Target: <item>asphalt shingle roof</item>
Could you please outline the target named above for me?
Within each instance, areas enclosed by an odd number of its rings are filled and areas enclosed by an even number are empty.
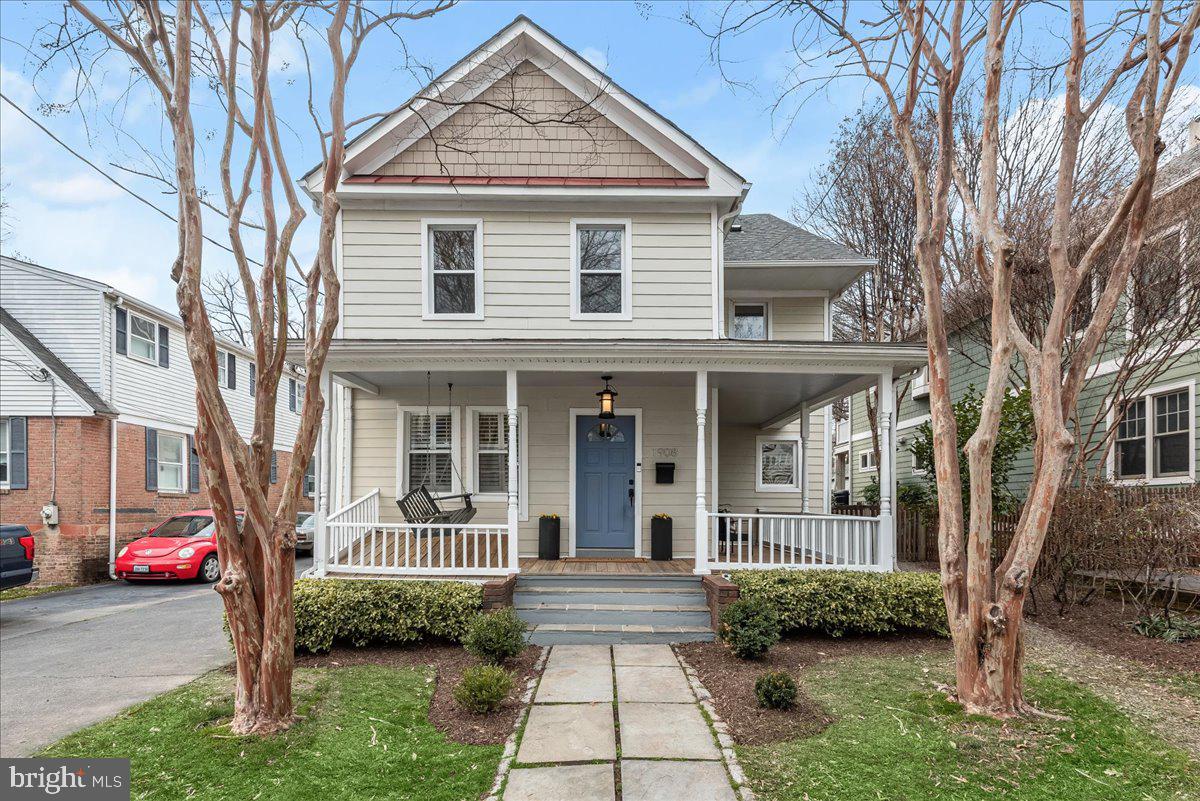
[[[741,224],[741,231],[730,230],[725,239],[724,252],[726,262],[756,262],[765,261],[830,263],[867,261],[866,257],[771,214],[748,214],[737,217],[733,222],[734,227]]]
[[[1175,188],[1200,176],[1200,145],[1191,145],[1183,153],[1160,165],[1156,179],[1156,193]]]
[[[110,406],[81,378],[6,310],[0,306],[0,324],[6,329],[36,358],[61,381],[71,389],[80,399],[97,413],[102,415],[117,416],[117,411]]]

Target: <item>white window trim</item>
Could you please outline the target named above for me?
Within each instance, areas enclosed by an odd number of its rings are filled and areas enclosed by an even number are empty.
[[[4,446],[0,451],[0,455],[4,455],[4,462],[7,467],[8,473],[8,477],[0,481],[0,489],[8,489],[10,486],[12,465],[11,454],[10,429],[10,417],[0,417],[0,428],[3,432],[4,438]]]
[[[755,479],[756,491],[761,492],[788,493],[800,493],[802,489],[801,474],[805,467],[805,455],[801,438],[796,435],[780,434],[782,435],[761,435],[756,437],[755,448]],[[762,446],[771,442],[783,442],[794,443],[797,457],[796,462],[796,469],[793,483],[788,485],[774,484],[764,484],[762,480]]]
[[[1159,385],[1148,388],[1139,395],[1132,396],[1129,400],[1145,399],[1146,403],[1147,426],[1146,478],[1117,478],[1115,471],[1115,458],[1116,446],[1115,439],[1108,450],[1106,468],[1108,478],[1113,484],[1123,486],[1166,486],[1192,484],[1196,483],[1196,381],[1192,379]],[[1153,445],[1155,436],[1153,400],[1154,396],[1175,392],[1185,388],[1188,392],[1189,412],[1189,432],[1191,444],[1189,451],[1189,466],[1187,475],[1160,477],[1151,477],[1154,455]],[[1116,422],[1116,403],[1107,413],[1107,430],[1111,431]]]
[[[158,429],[156,435],[156,469],[157,491],[162,494],[184,494],[188,491],[189,471],[189,465],[188,440],[185,434]],[[168,462],[162,459],[162,445],[164,438],[178,439],[180,443],[180,452],[182,460],[180,463]],[[165,464],[179,464],[180,468],[181,487],[163,487],[161,467]]]
[[[420,247],[422,294],[422,316],[424,320],[484,320],[484,252],[483,248],[484,226],[482,218],[422,218],[421,223],[421,243]],[[474,244],[475,308],[474,313],[434,313],[434,284],[432,271],[433,263],[431,248],[431,230],[443,226],[473,226],[475,230]]]
[[[218,348],[217,353],[217,375],[220,388],[225,389],[229,388],[228,364],[229,356],[229,352]]]
[[[1148,237],[1141,248],[1143,252],[1149,246],[1162,239],[1178,233],[1180,253],[1185,253],[1188,245],[1187,232],[1182,222],[1155,232],[1153,236]],[[1126,284],[1126,302],[1124,328],[1127,338],[1135,337],[1137,333],[1134,328],[1135,319],[1134,302],[1134,276],[1130,274]],[[1177,304],[1180,312],[1186,310],[1188,287],[1181,285],[1178,293]],[[1166,325],[1166,321],[1150,325],[1149,329],[1150,333]],[[1187,277],[1183,275],[1182,280],[1186,281]]]
[[[482,493],[477,491],[479,484],[477,470],[476,448],[478,419],[479,413],[500,413],[503,417],[504,423],[507,427],[507,408],[503,406],[470,406],[466,408],[468,425],[467,437],[465,441],[465,465],[464,478],[469,482],[474,501],[507,503],[507,492],[495,493]],[[518,458],[519,504],[519,518],[523,521],[529,521],[528,502],[528,481],[529,471],[527,458],[528,450],[528,406],[519,406]]]
[[[444,414],[448,410],[444,406],[427,409],[423,406],[403,406],[397,405],[396,481],[396,500],[400,499],[412,489],[407,483],[407,414]],[[459,476],[463,474],[461,424],[461,407],[455,406],[449,409],[451,416],[451,445],[450,452],[453,465],[451,481],[451,495],[463,494],[464,490]]]
[[[571,218],[570,225],[571,290],[570,306],[570,319],[580,321],[632,321],[632,223],[630,218]],[[578,238],[578,227],[601,226],[622,226],[624,229],[622,241],[622,311],[618,313],[585,313],[580,310],[580,272]]]
[[[737,299],[733,301],[730,316],[728,337],[735,341],[769,341],[774,340],[773,322],[774,320],[773,305],[770,300],[761,300]],[[764,330],[765,336],[764,340],[745,339],[735,338],[733,334],[737,313],[737,306],[762,306],[764,311]]]
[[[858,465],[858,472],[863,473],[875,473],[878,469],[878,465],[874,463],[875,457],[873,448],[857,452],[855,459]],[[862,457],[867,456],[868,465],[864,467]]]
[[[133,312],[127,309],[126,340],[126,354],[130,358],[143,363],[158,366],[159,340],[159,324],[151,318]],[[151,324],[153,332],[153,346],[154,354],[152,358],[147,358],[135,353],[132,347],[132,342],[135,338],[133,331],[133,321],[135,317]],[[136,338],[145,341],[141,336]]]

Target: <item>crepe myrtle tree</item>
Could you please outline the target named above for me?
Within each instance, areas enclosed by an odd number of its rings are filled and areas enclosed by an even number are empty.
[[[1162,144],[1160,131],[1192,51],[1200,2],[1148,0],[1113,6],[1093,6],[1077,0],[1058,6],[1013,0],[970,3],[963,0],[898,0],[871,6],[840,0],[773,0],[725,6],[712,37],[715,58],[737,34],[777,20],[792,27],[796,64],[794,87],[843,80],[865,81],[880,93],[912,175],[916,212],[913,250],[921,277],[928,354],[933,459],[938,487],[940,573],[955,657],[955,697],[970,711],[1004,718],[1034,711],[1023,693],[1022,614],[1031,579],[1076,441],[1068,426],[1092,362],[1113,318],[1145,238]],[[1015,238],[1005,223],[1005,191],[999,167],[1003,120],[1020,114],[1038,114],[1062,120],[1043,141],[1055,152],[1054,168],[1045,178],[1051,188],[1046,258],[1049,266],[1051,309],[1044,321],[1025,325],[1013,311]],[[968,465],[970,509],[964,508],[956,418],[950,391],[951,368],[944,257],[956,201],[972,238],[966,270],[988,296],[991,327],[990,359],[978,426],[963,448]],[[1013,358],[1019,359],[1029,385],[1035,438],[1032,482],[1010,546],[996,565],[991,556],[993,462]],[[1121,156],[1134,164],[1131,181],[1106,204],[1095,236],[1084,248],[1071,248],[1080,150],[1091,127],[1114,110],[1123,116]],[[1009,43],[1019,23],[1033,13],[1062,16],[1062,37],[1043,61]],[[1034,106],[1005,106],[1006,86],[1032,70],[1061,74],[1062,94]],[[977,160],[968,165],[961,158],[955,122],[960,104],[973,95],[981,106]],[[1086,279],[1106,253],[1114,253],[1096,284],[1084,326],[1070,326]],[[934,148],[922,147],[914,117],[926,101],[934,108]],[[1055,21],[1039,20],[1038,27],[1055,27]]]
[[[287,728],[293,720],[294,612],[295,513],[325,405],[319,379],[338,320],[339,283],[334,268],[334,227],[340,205],[334,192],[345,161],[345,96],[349,76],[367,38],[375,31],[396,31],[399,23],[438,14],[454,2],[379,4],[350,0],[210,3],[153,1],[92,3],[71,0],[46,50],[72,60],[82,81],[111,56],[125,57],[134,78],[148,85],[169,136],[170,179],[178,206],[178,248],[171,270],[189,358],[196,381],[196,445],[214,513],[222,577],[216,587],[223,600],[236,655],[236,687],[232,732],[266,734]],[[240,435],[217,383],[215,329],[203,293],[203,209],[216,210],[223,218],[245,308],[248,343],[255,350],[254,421],[249,443]],[[309,48],[325,51],[331,75],[319,86],[309,78],[307,115],[318,131],[324,183],[314,204],[318,220],[314,256],[306,269],[295,259],[296,236],[306,212],[285,154],[282,132],[295,129],[277,113],[271,68],[272,47],[284,36],[300,37],[307,57]],[[290,465],[275,506],[268,503],[271,453],[276,434],[276,396],[284,368],[289,331],[289,265],[302,282],[304,401]],[[221,199],[211,202],[199,186],[197,116],[210,113],[217,105]],[[235,485],[245,502],[244,525],[237,524],[233,501]],[[258,219],[247,226],[251,208]]]

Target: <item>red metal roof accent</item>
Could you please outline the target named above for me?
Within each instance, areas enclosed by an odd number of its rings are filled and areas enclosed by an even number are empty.
[[[432,176],[352,175],[344,181],[348,184],[437,185],[506,186],[574,186],[623,187],[694,188],[708,187],[705,178],[634,178],[549,177],[529,176]]]

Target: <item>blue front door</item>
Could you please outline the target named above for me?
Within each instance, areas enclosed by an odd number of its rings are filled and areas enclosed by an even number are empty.
[[[615,419],[602,421],[598,417],[580,417],[576,418],[576,548],[632,549],[634,545],[635,417],[618,415]]]

